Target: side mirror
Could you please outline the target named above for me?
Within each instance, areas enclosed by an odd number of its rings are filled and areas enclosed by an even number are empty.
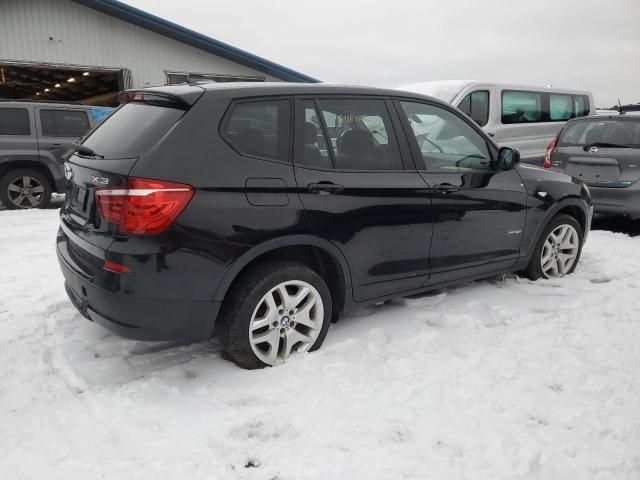
[[[520,160],[520,152],[516,148],[510,147],[500,147],[498,154],[498,160],[497,165],[500,170],[509,170],[515,167]]]

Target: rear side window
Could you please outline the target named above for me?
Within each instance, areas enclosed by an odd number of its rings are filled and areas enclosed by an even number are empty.
[[[365,171],[400,170],[404,168],[399,148],[389,114],[384,100],[368,99],[342,98],[344,99],[323,99],[317,101],[322,123],[328,135],[328,139],[323,141],[328,147],[335,168],[341,170],[360,170]]]
[[[531,123],[543,121],[542,95],[540,93],[521,91],[503,91],[502,96],[502,123],[505,124]]]
[[[224,120],[223,127],[223,135],[235,150],[244,155],[283,161],[287,161],[289,156],[290,106],[289,100],[260,100],[262,101],[242,102],[234,104]]]
[[[457,107],[470,117],[480,126],[484,126],[488,123],[489,115],[489,102],[490,96],[489,91],[484,90],[480,91],[474,91],[465,96],[465,97]]]
[[[550,121],[566,121],[572,118],[573,116],[572,98],[570,95],[556,94],[549,94],[549,101],[550,107],[549,111]]]
[[[107,159],[115,159],[134,158],[139,156],[154,146],[184,114],[183,110],[135,102],[123,105],[115,111],[90,133],[83,143]]]
[[[30,135],[30,128],[28,111],[26,109],[16,108],[0,108],[0,135],[19,135],[26,136]]]
[[[59,110],[40,110],[39,115],[42,128],[42,132],[44,136],[72,137],[79,138],[83,136],[90,128],[87,112],[81,111]]]
[[[574,98],[574,111],[576,117],[581,117],[589,115],[590,106],[589,101],[589,97],[582,95],[575,95]]]

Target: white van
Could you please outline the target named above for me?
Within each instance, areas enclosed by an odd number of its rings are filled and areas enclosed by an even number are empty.
[[[521,159],[525,162],[542,165],[546,147],[568,119],[595,114],[595,106],[591,92],[541,87],[536,87],[475,81],[433,81],[402,86],[398,89],[432,96],[456,106],[474,120],[499,144],[518,148],[521,154]]]

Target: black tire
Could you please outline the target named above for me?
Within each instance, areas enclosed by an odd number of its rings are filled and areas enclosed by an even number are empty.
[[[309,349],[310,352],[318,349],[322,344],[329,328],[332,316],[332,302],[329,290],[325,282],[319,274],[302,264],[284,261],[270,261],[258,265],[243,273],[235,282],[224,301],[218,321],[219,325],[218,336],[226,354],[231,360],[239,366],[246,369],[254,369],[263,368],[269,365],[261,361],[252,350],[249,337],[249,331],[252,314],[265,294],[280,283],[293,280],[300,280],[308,283],[314,287],[320,295],[324,308],[324,318],[318,337]]]
[[[0,180],[0,200],[5,207],[10,210],[19,209],[25,209],[38,208],[43,209],[47,207],[51,201],[52,187],[48,179],[42,174],[36,170],[25,168],[8,171]],[[9,191],[11,185],[16,181],[21,182],[19,180],[26,176],[33,180],[33,185],[40,184],[37,186],[42,186],[43,191],[33,195],[34,200],[37,197],[38,204],[32,204],[26,199],[21,202],[23,206],[16,205],[10,196],[13,195],[15,200],[15,192]]]
[[[583,245],[583,241],[584,235],[581,227],[578,221],[572,216],[564,214],[559,214],[552,218],[543,231],[536,245],[528,266],[521,274],[526,277],[532,280],[537,280],[541,278],[545,278],[542,268],[542,261],[541,261],[543,246],[549,234],[559,226],[565,224],[571,225],[577,232],[579,237],[579,246],[577,258],[569,270],[566,275],[573,273],[579,262]]]

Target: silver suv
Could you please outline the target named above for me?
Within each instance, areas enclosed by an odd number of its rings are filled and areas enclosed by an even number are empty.
[[[48,102],[12,101],[0,101],[0,202],[8,209],[46,208],[49,203],[52,193],[63,193],[66,187],[62,156],[68,149],[71,143],[76,141],[92,128],[103,109],[78,104]]]

